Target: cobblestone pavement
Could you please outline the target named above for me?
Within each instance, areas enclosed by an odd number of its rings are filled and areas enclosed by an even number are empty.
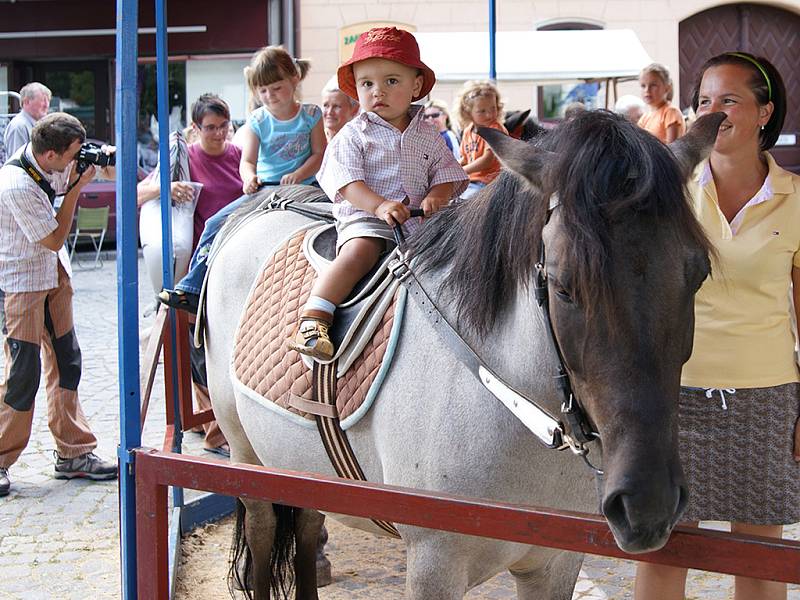
[[[53,480],[53,441],[47,427],[43,385],[37,397],[32,438],[21,458],[10,470],[12,493],[0,501],[0,599],[100,599],[120,597],[118,530],[118,483]],[[116,274],[112,255],[100,271],[75,269],[73,281],[76,331],[83,351],[83,375],[79,390],[83,408],[99,440],[98,455],[114,458],[119,434]],[[335,583],[323,592],[322,598],[401,598],[404,575],[403,549],[376,545],[376,538],[356,532],[347,538],[358,541],[354,547],[344,547],[343,536],[332,532],[329,553],[334,566]],[[574,599],[629,598],[633,568],[630,563],[597,557],[587,557]],[[730,596],[730,578],[708,574],[693,575],[688,591],[693,598],[725,598]],[[156,385],[143,444],[159,448],[163,437],[163,393]],[[469,598],[514,598],[511,578],[503,574],[470,594]],[[140,261],[140,313],[150,306],[153,298]],[[201,436],[187,435],[187,452],[201,453]],[[197,591],[183,598],[226,597],[225,587],[217,597]],[[800,539],[800,525],[790,528],[790,537]],[[794,587],[789,595],[792,600],[800,600],[800,589]],[[227,546],[215,562],[225,563]],[[139,322],[144,331],[152,317]],[[379,565],[373,558],[379,554],[382,558]]]

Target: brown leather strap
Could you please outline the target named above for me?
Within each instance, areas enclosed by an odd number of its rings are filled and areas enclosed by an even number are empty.
[[[312,400],[290,393],[287,403],[289,406],[306,413],[329,418],[338,418],[338,411],[336,407],[328,404],[323,404],[314,400]]]
[[[367,481],[345,433],[340,426],[338,416],[330,417],[315,413],[318,429],[328,456],[335,470],[339,477],[359,481]],[[327,364],[322,364],[315,361],[313,369],[313,377],[312,390],[314,403],[331,406],[336,411],[336,371],[337,361]],[[391,536],[400,538],[399,532],[392,523],[373,519],[373,523]]]

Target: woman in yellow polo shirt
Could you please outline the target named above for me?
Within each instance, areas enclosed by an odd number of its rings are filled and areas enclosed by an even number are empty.
[[[696,296],[694,350],[683,370],[679,409],[680,452],[690,494],[684,518],[693,523],[703,520],[730,521],[734,532],[780,538],[783,525],[800,521],[800,436],[797,426],[800,409],[800,375],[796,361],[791,312],[799,312],[800,292],[800,177],[781,169],[767,151],[774,146],[782,128],[786,110],[786,93],[780,74],[766,59],[739,52],[715,56],[702,67],[692,104],[698,115],[721,111],[726,113],[710,158],[699,166],[688,186],[697,216],[718,253],[710,275]],[[684,599],[686,569],[639,563],[634,595],[639,599]],[[786,600],[786,585],[737,576],[735,599]]]

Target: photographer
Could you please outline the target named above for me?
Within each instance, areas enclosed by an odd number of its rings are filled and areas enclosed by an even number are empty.
[[[33,128],[30,142],[17,152],[0,170],[0,321],[4,335],[5,377],[0,389],[0,496],[8,495],[10,487],[8,469],[20,456],[30,438],[34,402],[43,365],[46,379],[48,410],[48,424],[56,443],[55,477],[61,479],[84,477],[99,481],[117,477],[117,464],[99,458],[92,452],[98,444],[79,403],[77,390],[81,372],[81,354],[73,326],[71,271],[64,243],[69,233],[80,191],[95,176],[95,166],[90,161],[113,164],[110,148],[104,148],[104,158],[93,155],[90,148],[83,173],[77,173],[75,157],[81,152],[86,132],[77,119],[65,113],[53,113],[42,118]],[[65,194],[57,211],[52,208],[57,194]],[[113,179],[112,169],[106,167],[103,175]]]

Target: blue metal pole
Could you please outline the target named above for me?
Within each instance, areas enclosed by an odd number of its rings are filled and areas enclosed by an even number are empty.
[[[119,381],[120,399],[120,444],[118,450],[119,465],[121,574],[122,596],[125,600],[135,600],[137,596],[136,563],[136,514],[134,468],[132,450],[141,445],[138,313],[138,259],[136,226],[137,218],[136,187],[137,161],[136,135],[137,123],[137,54],[138,0],[116,0],[116,112],[115,119],[117,154],[116,215],[118,314]]]
[[[489,0],[489,78],[492,82],[496,82],[497,78],[496,65],[496,0]]]
[[[162,226],[162,287],[173,289],[173,256],[171,206],[169,143],[169,93],[167,31],[167,0],[155,0],[156,28],[157,106],[159,138],[160,182],[160,195]],[[171,382],[174,405],[175,424],[172,451],[181,452],[182,438],[177,378],[173,377]],[[176,335],[187,335],[186,331],[176,332],[176,321],[173,311],[170,317],[170,333],[172,348],[176,348]],[[175,507],[183,506],[183,489],[173,487],[173,502]],[[171,352],[172,373],[177,373],[177,353]]]

